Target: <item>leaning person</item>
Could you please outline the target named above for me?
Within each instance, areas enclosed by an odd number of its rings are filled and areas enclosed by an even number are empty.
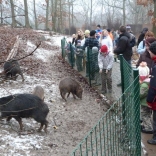
[[[111,53],[106,45],[102,45],[104,46],[101,46],[98,57],[98,60],[99,70],[100,68],[99,72],[101,75],[102,87],[101,92],[102,90],[102,94],[106,94],[108,91],[108,93],[112,93],[112,68],[114,60],[114,56],[112,52]]]

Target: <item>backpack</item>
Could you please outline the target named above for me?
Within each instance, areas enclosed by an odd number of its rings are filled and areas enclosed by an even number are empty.
[[[134,47],[136,44],[136,38],[132,33],[128,33],[130,34],[130,47]]]

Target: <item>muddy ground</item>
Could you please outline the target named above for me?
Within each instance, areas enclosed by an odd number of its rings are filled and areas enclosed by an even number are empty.
[[[49,121],[48,130],[48,134],[43,131],[40,133],[36,132],[39,125],[34,119],[23,119],[24,129],[23,133],[19,133],[19,125],[13,118],[8,126],[5,120],[1,122],[0,127],[0,153],[5,156],[11,155],[16,156],[24,156],[28,155],[35,156],[68,156],[79,142],[82,140],[89,130],[93,127],[103,114],[104,112],[96,101],[97,96],[95,92],[91,90],[88,86],[83,80],[79,74],[73,70],[72,70],[57,56],[61,54],[60,47],[54,42],[51,46],[56,47],[45,52],[44,48],[40,49],[40,53],[35,54],[32,56],[34,61],[36,58],[38,65],[35,69],[34,73],[27,71],[30,61],[26,61],[23,65],[21,60],[20,62],[22,70],[25,70],[24,75],[25,81],[23,84],[21,77],[18,77],[17,81],[8,80],[1,84],[1,92],[0,90],[1,97],[4,96],[17,93],[32,93],[33,89],[37,84],[43,87],[45,92],[45,100],[50,110],[47,119]],[[61,97],[59,91],[58,85],[60,80],[67,76],[72,77],[80,82],[84,89],[83,96],[82,100],[78,99],[74,100],[71,94],[66,103]],[[50,45],[52,42],[62,38],[59,36],[51,36],[46,42]],[[46,56],[46,59],[42,60],[39,56],[42,51],[42,55]],[[44,35],[43,31],[41,35]]]

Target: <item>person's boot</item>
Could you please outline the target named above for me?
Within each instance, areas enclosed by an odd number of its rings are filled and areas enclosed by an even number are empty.
[[[147,134],[153,134],[153,130],[142,128],[141,127],[141,132]]]
[[[156,145],[156,140],[154,139],[150,139],[152,140],[147,140],[147,143],[154,145]]]

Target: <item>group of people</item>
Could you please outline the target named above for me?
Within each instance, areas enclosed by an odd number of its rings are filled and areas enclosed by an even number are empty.
[[[85,32],[81,31],[83,30],[78,30],[77,33],[72,35],[72,45],[75,49],[76,60],[77,70],[80,72],[85,69],[86,69],[86,78],[89,74],[89,67],[87,57],[88,59],[87,52],[87,47],[92,50],[88,53],[93,57],[90,57],[91,69],[90,67],[91,73],[91,79],[96,81],[97,85],[101,84],[102,88],[101,89],[101,93],[105,94],[108,93],[112,93],[112,69],[115,58],[114,55],[124,54],[123,55],[124,57],[129,64],[131,64],[132,48],[136,44],[136,40],[134,35],[132,34],[130,26],[121,26],[118,31],[114,31],[114,29],[101,29],[100,25],[97,25],[97,29],[89,31],[90,30],[85,30]]]
[[[149,129],[142,128],[142,132],[147,133],[153,133],[153,139],[146,141],[150,144],[156,145],[156,39],[153,32],[149,31],[148,28],[144,28],[141,33],[136,43],[136,38],[132,32],[130,26],[120,26],[119,30],[117,31],[112,30],[108,29],[101,29],[99,24],[96,29],[97,30],[85,30],[84,34],[82,30],[78,30],[76,34],[73,34],[72,44],[75,49],[76,59],[76,63],[78,71],[82,71],[86,67],[86,76],[88,76],[88,64],[86,54],[87,56],[87,46],[91,51],[92,53],[96,53],[98,54],[93,56],[97,58],[96,60],[98,65],[98,72],[101,77],[100,82],[101,80],[101,93],[108,93],[106,92],[112,93],[112,69],[115,57],[113,56],[122,54],[127,63],[131,66],[131,60],[133,52],[133,47],[137,45],[137,52],[139,56],[139,59],[136,66],[139,70],[140,80],[140,90],[141,106],[146,107],[150,114],[149,109],[152,109],[153,121],[152,126],[152,130],[147,130]],[[84,60],[86,62],[84,68],[83,64]],[[117,85],[121,87],[121,83]]]
[[[144,123],[149,122],[151,121],[147,121],[147,118],[143,118],[143,115],[142,114],[147,113],[150,119],[152,113],[151,127],[149,128],[145,127],[144,124],[141,127],[141,131],[144,133],[153,134],[153,139],[146,141],[150,144],[156,145],[156,40],[155,36],[153,32],[148,30],[148,28],[144,28],[141,33],[138,39],[137,46],[137,52],[139,55],[139,59],[136,65],[136,66],[139,70],[140,86],[140,95],[142,112],[141,112],[141,116],[143,120]]]

